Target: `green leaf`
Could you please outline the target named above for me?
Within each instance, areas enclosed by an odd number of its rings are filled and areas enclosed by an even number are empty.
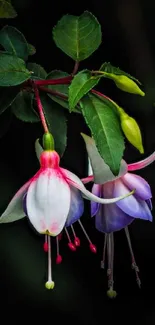
[[[82,97],[88,93],[99,81],[99,79],[94,77],[92,77],[91,72],[87,70],[82,70],[84,71],[81,71],[74,77],[72,82],[70,86],[69,87],[69,101],[70,111],[72,111]]]
[[[15,10],[12,5],[10,0],[6,1],[8,0],[0,0],[0,18],[14,18],[18,15],[17,14]]]
[[[49,132],[53,135],[55,143],[55,150],[60,154],[58,155],[62,156],[65,150],[67,143],[67,126],[66,119],[64,111],[61,107],[61,106],[56,103],[52,103],[52,102],[49,97],[45,94],[41,94],[41,100],[46,120],[49,128]]]
[[[100,71],[104,71],[108,73],[111,73],[117,75],[124,75],[129,78],[135,81],[140,85],[141,85],[140,81],[136,79],[136,78],[125,72],[118,67],[116,67],[110,64],[110,62],[105,62],[105,64],[104,62],[100,68]],[[106,78],[111,78],[109,77],[105,75]]]
[[[0,138],[2,138],[8,131],[11,124],[12,119],[12,115],[10,109],[6,110],[3,114],[0,115]]]
[[[36,123],[34,122],[39,122],[40,120],[38,116],[33,107],[33,99],[34,95],[31,93],[24,90],[22,90],[17,96],[11,106],[12,110],[12,111],[17,118],[25,122]]]
[[[122,132],[120,126],[120,122],[118,116],[113,108],[112,103],[105,99],[101,100],[97,97],[93,95],[89,94],[81,100],[81,104],[82,112],[86,122],[90,128],[92,136],[94,139],[98,150],[101,156],[105,162],[110,168],[112,172],[115,176],[118,175],[120,168],[120,163],[123,155],[124,147],[124,141]]]
[[[114,176],[109,167],[101,157],[96,147],[94,139],[82,133],[81,134],[85,142],[86,147],[88,155],[91,165],[89,163],[89,168],[93,168],[92,169],[91,175],[93,172],[94,179],[94,183],[97,184],[102,184],[115,180],[116,177]],[[121,164],[119,173],[118,177],[120,177],[126,173],[127,173],[128,167],[127,169],[127,165],[124,160],[121,160]]]
[[[82,15],[78,16],[68,15],[63,16],[61,19],[53,29],[53,37],[56,44],[58,48],[60,48],[63,52],[76,61],[81,61],[89,57],[99,46],[101,44],[102,36],[100,24],[94,15],[87,11],[85,11]]]
[[[31,56],[35,54],[36,53],[36,49],[35,48],[32,44],[28,44],[28,52],[29,56]]]
[[[27,70],[25,66],[25,62],[21,59],[15,56],[10,55],[6,53],[2,53],[1,51],[0,56],[0,86],[13,86],[18,85],[29,79],[31,76],[31,72]]]
[[[27,65],[28,70],[32,72],[32,78],[35,79],[46,79],[47,75],[47,73],[43,67],[41,65],[34,63],[29,62]]]
[[[21,58],[21,59],[26,60],[28,59],[29,51],[28,43],[27,42],[24,36],[19,30],[14,27],[10,26],[4,26],[2,30],[1,28],[0,35],[0,43],[6,51]]]
[[[17,87],[0,87],[0,114],[1,114],[12,104],[16,97],[19,91],[19,88]]]

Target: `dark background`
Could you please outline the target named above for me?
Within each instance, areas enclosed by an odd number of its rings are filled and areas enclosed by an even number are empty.
[[[130,258],[123,230],[115,234],[115,287],[119,296],[114,300],[109,300],[106,295],[107,285],[106,273],[100,269],[103,241],[103,236],[95,230],[93,220],[90,220],[88,203],[86,201],[86,208],[83,221],[92,240],[98,246],[98,254],[94,255],[90,252],[86,241],[77,225],[82,242],[81,248],[75,253],[70,252],[67,247],[67,242],[65,238],[61,241],[61,252],[63,256],[63,262],[60,266],[54,263],[56,247],[53,239],[53,275],[55,282],[55,289],[49,292],[43,287],[46,280],[47,258],[42,249],[43,238],[35,234],[29,225],[26,219],[10,225],[1,225],[0,230],[0,300],[1,313],[5,315],[5,320],[36,321],[47,321],[51,324],[63,322],[67,324],[92,325],[108,323],[131,324],[155,324],[155,282],[154,278],[155,270],[155,228],[154,223],[136,221],[130,228],[136,259],[141,271],[142,289],[138,290],[133,272],[130,265]],[[127,143],[124,158],[129,163],[143,159],[155,150],[155,109],[153,104],[155,100],[155,59],[155,22],[154,18],[155,4],[152,0],[135,0],[81,1],[56,1],[14,0],[13,3],[18,13],[18,17],[12,20],[0,22],[1,27],[7,23],[18,28],[37,49],[36,55],[31,58],[31,62],[39,63],[49,72],[54,69],[60,69],[71,73],[74,62],[57,49],[52,39],[52,28],[64,14],[80,15],[84,10],[89,10],[97,17],[102,27],[103,37],[103,42],[99,49],[88,59],[80,64],[80,68],[97,69],[103,62],[108,61],[138,78],[143,83],[146,94],[144,98],[120,92],[110,81],[99,83],[98,89],[111,97],[124,107],[126,111],[136,119],[140,126],[142,131],[145,154],[141,155],[131,146]],[[0,208],[4,209],[16,190],[34,174],[39,166],[34,153],[34,141],[41,136],[41,129],[36,125],[24,124],[14,118],[11,128],[5,137],[0,140],[1,161],[0,170],[0,194],[2,201]],[[87,129],[81,116],[69,115],[68,147],[62,161],[62,165],[83,177],[87,174],[87,159],[83,142],[80,136],[81,131],[87,133]],[[151,184],[154,205],[155,201],[155,163],[138,173]]]

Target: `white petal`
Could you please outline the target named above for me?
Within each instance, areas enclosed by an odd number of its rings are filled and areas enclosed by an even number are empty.
[[[83,196],[89,200],[91,200],[100,203],[105,204],[109,204],[117,202],[134,193],[133,192],[133,191],[125,195],[120,196],[116,198],[106,199],[97,197],[97,196],[93,194],[85,188],[85,187],[81,181],[76,175],[69,171],[65,169],[61,168],[60,168],[65,177],[68,182],[68,183],[77,188],[85,195]]]
[[[30,180],[22,186],[15,195],[12,199],[4,212],[1,216],[0,219],[0,223],[7,223],[16,221],[21,219],[25,217],[25,213],[23,209],[23,197],[25,193],[26,193],[29,186],[31,182],[31,180]]]
[[[43,171],[39,172],[35,180],[31,184],[28,190],[26,202],[27,206],[27,211],[30,221],[36,230],[40,233],[44,233],[48,232],[50,235],[55,236],[59,234],[62,230],[66,221],[70,206],[70,199],[71,195],[69,185],[65,181],[60,171],[55,169],[47,168]]]

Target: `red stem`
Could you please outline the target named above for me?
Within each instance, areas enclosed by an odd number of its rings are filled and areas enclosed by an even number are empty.
[[[43,111],[43,107],[40,99],[39,92],[39,91],[36,85],[34,84],[33,86],[36,99],[36,101],[40,117],[45,133],[48,133],[49,132],[45,118]]]
[[[36,80],[34,81],[35,85],[39,86],[52,85],[65,84],[69,84],[71,82],[72,78],[72,76],[70,76],[66,77],[57,79],[50,80],[52,79],[48,80]]]
[[[80,62],[76,61],[74,67],[72,74],[73,77],[77,72],[79,67],[79,63]]]
[[[40,86],[39,85],[39,89],[43,91],[52,95],[57,96],[63,99],[68,100],[68,96],[64,94],[63,94],[60,92],[46,87]]]
[[[90,91],[95,94],[108,100],[112,102],[113,102],[110,98],[100,92],[93,89]]]

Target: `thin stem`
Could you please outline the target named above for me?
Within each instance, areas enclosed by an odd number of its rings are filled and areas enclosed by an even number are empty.
[[[51,94],[55,96],[57,96],[63,99],[68,100],[68,96],[64,94],[63,94],[60,92],[46,87],[40,86],[39,85],[39,89],[47,93]]]
[[[77,61],[75,61],[74,70],[73,68],[72,76],[73,76],[77,73],[79,66],[79,62]]]
[[[69,84],[71,82],[72,78],[72,76],[69,76],[67,77],[55,79],[43,80],[36,80],[34,81],[35,85],[39,86],[52,85],[65,84]]]
[[[94,89],[92,89],[91,92],[97,95],[106,99],[110,101],[114,104],[116,105],[113,100],[109,98],[109,97]]]
[[[49,132],[47,124],[45,118],[43,111],[43,107],[40,99],[39,92],[39,91],[36,85],[34,83],[33,85],[34,91],[36,100],[37,106],[39,113],[40,117],[45,133],[48,133]]]

